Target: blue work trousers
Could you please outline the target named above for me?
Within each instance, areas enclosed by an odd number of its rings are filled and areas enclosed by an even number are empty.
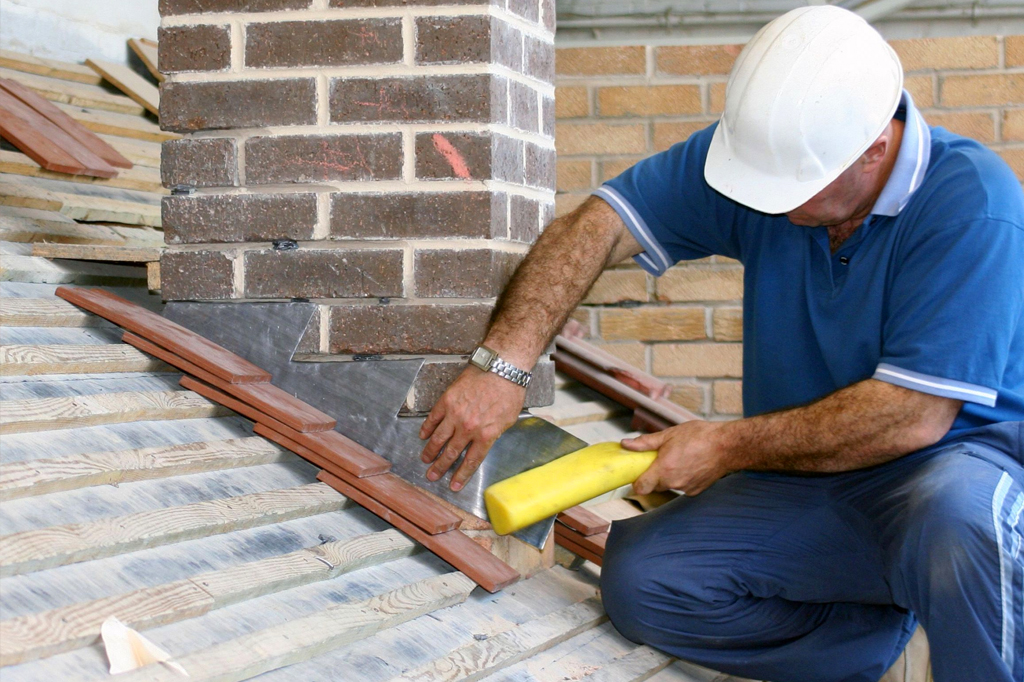
[[[996,449],[968,442],[916,453],[878,467],[836,475],[812,476],[743,472],[726,477],[698,496],[681,498],[644,515],[612,524],[601,576],[602,600],[613,624],[626,638],[733,675],[775,682],[876,682],[898,657],[920,620],[929,639],[935,682],[1007,682],[1024,679],[1024,626],[1022,620],[1021,512],[1024,507],[1024,471],[1019,462]]]

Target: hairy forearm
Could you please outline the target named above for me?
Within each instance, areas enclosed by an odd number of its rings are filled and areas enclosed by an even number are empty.
[[[724,428],[725,446],[734,458],[733,469],[815,472],[837,472],[858,469],[886,462],[935,443],[948,431],[961,405],[960,401],[925,394],[876,380],[870,379],[852,385],[810,405],[733,422]]]
[[[547,347],[605,267],[639,251],[618,217],[606,203],[592,196],[576,211],[553,222],[548,226],[517,270],[498,301],[485,343],[515,363],[531,366]]]

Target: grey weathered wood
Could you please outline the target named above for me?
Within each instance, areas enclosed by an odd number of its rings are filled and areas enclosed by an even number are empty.
[[[0,434],[15,433],[147,420],[170,419],[187,419],[227,415],[229,411],[190,391],[153,391],[147,392],[120,393],[20,400],[0,401]]]
[[[142,286],[146,284],[146,271],[144,267],[104,264],[63,260],[55,261],[44,258],[20,255],[4,255],[0,262],[0,280],[43,283],[55,283],[110,286]]]
[[[42,257],[96,261],[112,261],[138,263],[158,262],[164,249],[156,246],[142,246],[134,244],[116,245],[64,244],[34,243],[31,255]]]
[[[476,586],[474,582],[459,572],[428,578],[357,603],[339,605],[222,643],[177,659],[193,680],[227,682],[242,680],[304,660],[351,642],[367,638],[384,629],[392,627],[425,614],[463,602]],[[178,674],[162,666],[151,665],[122,676],[125,682],[179,681]]]
[[[8,298],[2,297],[0,301],[0,325],[7,327],[110,327],[111,323],[98,316],[86,312],[62,299]]]
[[[137,481],[223,469],[261,465],[277,461],[296,459],[288,451],[260,437],[252,437],[208,442],[195,442],[166,446],[78,454],[57,458],[48,458],[6,463],[0,471],[0,501],[100,485],[113,485]]]
[[[599,600],[591,599],[565,608],[538,619],[524,623],[512,629],[479,641],[474,641],[426,665],[395,678],[393,682],[404,680],[423,682],[473,682],[504,668],[515,664],[598,625],[607,619]]]
[[[640,646],[622,657],[618,658],[583,678],[588,682],[643,682],[662,670],[673,662],[674,658],[647,646]]]
[[[324,484],[316,483],[297,487],[226,498],[177,507],[149,511],[82,524],[56,526],[0,536],[0,576],[8,576],[115,555],[164,544],[338,510],[346,503],[346,498]]]
[[[31,89],[48,100],[74,105],[91,107],[117,113],[140,115],[144,113],[144,108],[126,96],[110,93],[98,85],[71,82],[49,77],[35,75],[0,67],[0,78],[9,78]]]
[[[64,344],[38,345],[0,345],[0,376],[26,376],[50,374],[76,374],[118,372],[160,372],[175,371],[170,366],[126,344],[92,345]]]
[[[5,644],[0,654],[0,666],[16,664],[87,646],[98,641],[101,626],[106,617],[113,616],[134,629],[144,629],[188,619],[230,604],[317,581],[328,580],[345,573],[411,555],[419,548],[416,544],[394,529],[341,541],[337,541],[172,582],[0,622],[0,640]]]

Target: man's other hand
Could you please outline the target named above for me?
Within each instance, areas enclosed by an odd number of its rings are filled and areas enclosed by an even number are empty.
[[[429,439],[421,454],[424,463],[433,462],[426,475],[429,480],[438,481],[452,466],[464,449],[469,448],[464,459],[452,479],[450,486],[453,491],[461,490],[480,466],[491,446],[503,432],[515,423],[524,405],[526,389],[493,373],[469,366],[451,385],[438,401],[423,424],[419,435],[421,439]]]
[[[726,423],[695,420],[677,425],[661,431],[622,441],[622,447],[632,451],[658,450],[657,458],[652,464],[633,484],[635,493],[641,495],[672,489],[692,496],[704,491],[719,479],[735,470],[729,463],[729,453],[721,436]]]

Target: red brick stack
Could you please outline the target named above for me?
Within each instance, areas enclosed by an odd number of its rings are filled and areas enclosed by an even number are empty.
[[[441,0],[161,0],[160,69],[168,75],[161,96],[161,126],[188,135],[163,146],[164,185],[195,192],[166,197],[162,214],[169,248],[161,263],[163,294],[169,300],[283,300],[306,297],[320,304],[320,323],[301,348],[312,354],[428,357],[405,406],[408,411],[424,412],[465,364],[464,356],[481,340],[497,294],[554,210],[554,4],[552,0]],[[553,392],[553,366],[545,359],[538,368],[529,403],[549,403]],[[282,248],[282,239],[298,242],[298,249]]]

